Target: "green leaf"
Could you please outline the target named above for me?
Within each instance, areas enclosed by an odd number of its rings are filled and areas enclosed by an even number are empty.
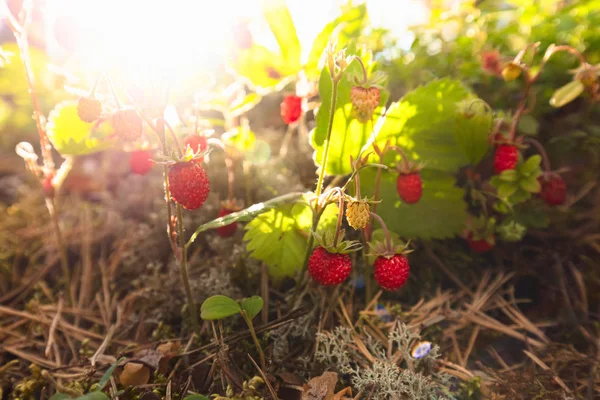
[[[254,133],[249,128],[242,126],[238,127],[225,133],[221,136],[224,143],[235,148],[236,149],[241,152],[244,153],[251,150],[255,145],[256,141],[256,137]]]
[[[455,137],[460,137],[461,124],[456,122],[461,110],[461,102],[470,99],[470,93],[460,82],[447,79],[440,79],[420,87],[405,95],[401,101],[390,106],[376,141],[381,148],[389,140],[391,145],[397,145],[407,151],[407,156],[415,160],[426,162],[427,168],[450,172],[454,172],[459,168],[480,157],[482,152],[478,144],[473,152],[473,156],[469,158],[457,143]],[[394,152],[390,152],[383,163],[388,164],[399,157]],[[476,129],[478,141],[481,127]]]
[[[497,232],[504,241],[513,242],[520,241],[525,235],[527,231],[527,228],[515,220],[513,219],[507,219],[500,224],[497,228]]]
[[[499,175],[498,176],[499,180],[507,182],[515,182],[519,179],[518,174],[516,170],[509,170],[501,171],[503,172]]]
[[[261,3],[264,15],[278,43],[281,50],[282,58],[290,70],[295,72],[300,69],[301,46],[296,31],[293,21],[285,0],[262,0]]]
[[[377,212],[383,219],[390,230],[407,239],[417,238],[428,239],[450,237],[461,231],[464,226],[467,216],[466,210],[467,206],[464,200],[464,191],[456,186],[454,177],[442,171],[423,169],[421,173],[423,184],[423,196],[417,204],[403,204],[399,198],[396,189],[396,183],[397,175],[387,172],[382,173],[380,188],[380,197],[384,200],[377,206]],[[374,196],[376,171],[372,169],[366,169],[361,172],[361,192],[363,196]]]
[[[352,105],[350,101],[350,92],[353,85],[348,79],[342,79],[338,85],[338,93],[332,129],[331,140],[326,169],[326,175],[346,174],[351,172],[350,156],[356,158],[372,136],[374,126],[372,121],[362,124],[352,116]],[[319,167],[322,161],[329,120],[331,102],[332,84],[328,69],[323,68],[319,82],[319,92],[322,102],[316,117],[316,127],[311,133],[311,144],[315,150],[314,158]],[[348,75],[355,73],[363,73],[360,64],[354,60],[348,67],[346,71]],[[373,121],[377,119],[382,111],[381,106],[387,101],[388,93],[382,90],[379,108],[375,110]]]
[[[342,15],[326,25],[314,41],[305,67],[308,77],[318,77],[321,65],[319,65],[324,53],[325,48],[331,39],[337,40],[337,44],[339,48],[344,48],[350,39],[358,36],[365,25],[367,12],[366,4],[342,6]]]
[[[250,220],[256,216],[269,210],[272,208],[277,206],[282,203],[294,201],[302,197],[303,194],[298,192],[295,192],[280,196],[264,202],[255,204],[243,210],[221,217],[199,226],[189,240],[186,246],[191,245],[200,233],[210,229],[214,229],[228,225],[234,222],[241,222]]]
[[[498,186],[497,191],[498,189],[498,196],[502,198],[507,198],[511,196],[517,191],[518,187],[518,185],[511,183],[503,183]]]
[[[248,316],[251,320],[259,314],[263,308],[264,304],[262,297],[258,296],[253,296],[249,298],[245,298],[240,302],[241,308],[247,312]]]
[[[289,75],[290,71],[278,56],[263,46],[258,45],[254,45],[249,49],[243,50],[239,52],[235,69],[242,76],[248,78],[253,85],[259,88],[271,88],[280,83],[282,77]]]
[[[100,380],[98,384],[98,390],[103,390],[107,383],[108,383],[113,372],[116,368],[125,358],[123,357],[118,360],[109,367]]]
[[[48,137],[54,146],[61,155],[83,155],[105,150],[113,145],[114,141],[109,138],[113,131],[109,123],[105,122],[96,127],[94,123],[87,123],[80,120],[77,114],[77,103],[72,101],[66,101],[58,104],[52,111],[49,116],[47,126]]]
[[[541,161],[542,160],[541,156],[536,154],[528,158],[523,164],[518,167],[520,173],[527,175],[534,173],[540,167]]]
[[[304,257],[306,249],[307,241],[296,221],[298,217],[310,210],[307,204],[300,204],[294,205],[282,204],[259,215],[244,227],[247,231],[244,237],[251,257],[264,262],[269,266],[269,272],[273,279],[278,280],[287,276],[292,276],[303,267]]]
[[[189,395],[183,398],[185,399],[182,400],[211,400],[207,397],[202,395],[196,394],[192,394],[194,395]]]
[[[214,295],[205,300],[201,306],[201,318],[205,320],[219,320],[239,313],[241,310],[239,303],[229,297],[221,295]]]
[[[477,165],[489,150],[489,135],[493,116],[484,103],[474,100],[468,100],[459,103],[456,121],[458,128],[453,130],[454,138],[458,146],[472,165]]]
[[[56,393],[50,397],[49,400],[70,400],[71,398],[71,396],[65,393]]]
[[[529,136],[534,136],[538,134],[539,128],[539,124],[537,120],[533,116],[529,115],[525,115],[520,118],[518,126],[518,130]]]
[[[109,398],[107,395],[100,391],[94,391],[81,396],[80,396],[74,399],[75,400],[109,400]]]
[[[239,101],[233,103],[230,107],[230,112],[232,117],[236,117],[246,113],[259,104],[262,99],[262,97],[256,93],[250,93]]]
[[[572,101],[576,98],[584,91],[585,87],[580,80],[573,80],[555,91],[552,96],[550,100],[550,105],[557,108],[561,107],[567,104]]]
[[[522,189],[528,192],[533,193],[539,193],[541,190],[541,185],[539,181],[538,181],[536,177],[531,177],[529,178],[520,180],[519,185]]]

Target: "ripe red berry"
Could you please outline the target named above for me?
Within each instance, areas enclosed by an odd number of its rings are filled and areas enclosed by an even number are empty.
[[[412,204],[416,203],[421,199],[422,195],[422,181],[421,177],[419,173],[412,173],[408,174],[399,174],[397,179],[396,186],[398,194],[403,201],[408,204]]]
[[[401,254],[397,254],[389,258],[382,256],[377,257],[374,263],[375,275],[375,279],[381,288],[388,291],[394,291],[404,286],[408,279],[410,270],[410,266],[407,258]]]
[[[90,123],[94,122],[99,118],[102,112],[102,106],[101,102],[97,99],[92,97],[82,97],[78,99],[77,108],[77,113],[80,119],[85,122]]]
[[[145,175],[151,170],[153,166],[153,162],[151,159],[152,155],[151,152],[145,150],[141,150],[130,153],[129,162],[131,172],[135,174],[141,175]]]
[[[168,175],[169,187],[172,199],[188,210],[195,210],[202,206],[206,200],[210,191],[210,181],[205,171],[199,163],[185,162],[180,162],[169,167]]]
[[[124,141],[134,141],[140,138],[142,134],[143,125],[143,121],[135,109],[131,108],[124,108],[116,111],[113,115],[112,122],[115,134]]]
[[[553,206],[560,205],[564,203],[566,199],[566,183],[560,176],[556,175],[552,175],[549,179],[545,179],[541,177],[539,179],[541,186],[541,190],[539,196],[549,205]]]
[[[281,116],[285,124],[290,124],[295,122],[299,120],[302,113],[302,98],[298,96],[292,95],[287,95],[284,99],[280,106],[280,110]]]
[[[478,253],[484,253],[490,250],[494,247],[494,244],[489,242],[485,239],[480,239],[474,240],[473,237],[474,237],[473,232],[469,232],[467,237],[466,239],[469,245],[472,250]]]
[[[230,224],[220,227],[216,229],[218,235],[222,237],[230,237],[234,235],[237,229],[237,221]],[[218,215],[219,218],[230,214],[236,211],[236,210],[229,208],[223,205]]]
[[[331,253],[322,247],[318,247],[313,250],[308,262],[308,268],[310,276],[321,285],[330,286],[338,285],[346,280],[350,274],[352,266],[350,256],[347,254]]]
[[[500,59],[500,55],[498,51],[494,50],[495,51],[489,51],[483,52],[481,56],[482,66],[483,70],[491,75],[495,75],[500,76],[502,72],[502,67]]]
[[[519,155],[517,147],[513,145],[507,144],[502,144],[497,147],[495,154],[494,161],[494,170],[496,174],[500,174],[502,172],[506,170],[510,170],[515,169],[517,164]]]
[[[365,88],[360,86],[354,86],[351,90],[350,97],[355,117],[362,123],[364,123],[371,120],[373,113],[379,104],[380,100],[380,90],[376,87]]]
[[[184,138],[184,148],[190,147],[194,153],[202,152],[208,148],[208,142],[206,136],[196,135],[190,135]],[[202,162],[203,157],[193,160],[196,162]]]

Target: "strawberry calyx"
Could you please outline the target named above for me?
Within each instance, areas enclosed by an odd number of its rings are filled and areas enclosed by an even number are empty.
[[[479,241],[483,240],[491,245],[495,245],[495,241],[496,219],[492,217],[487,219],[483,216],[475,217],[470,219],[468,223],[468,228],[465,236],[468,240],[473,241]]]
[[[337,254],[348,254],[359,250],[363,247],[360,242],[352,240],[343,240],[345,234],[344,230],[340,230],[337,236],[337,243],[336,240],[336,230],[333,228],[325,231],[323,235],[317,232],[312,232],[318,247],[322,247],[330,253]]]
[[[376,257],[380,257],[391,258],[397,255],[406,255],[412,252],[414,250],[409,249],[410,242],[403,243],[397,244],[390,240],[390,242],[384,241],[376,241],[372,242],[369,246],[370,250],[368,256]]]

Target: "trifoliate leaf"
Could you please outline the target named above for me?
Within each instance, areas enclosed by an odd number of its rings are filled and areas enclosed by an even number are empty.
[[[463,190],[455,186],[455,179],[450,175],[440,171],[425,169],[421,171],[423,184],[423,195],[419,202],[414,204],[406,204],[401,202],[396,190],[396,184],[397,174],[382,172],[379,195],[383,200],[377,207],[377,212],[383,219],[390,230],[398,234],[403,238],[420,238],[425,239],[450,237],[459,232],[464,226],[467,216]],[[361,172],[361,192],[363,196],[374,196],[376,171],[372,169],[366,169]]]
[[[219,320],[239,313],[242,309],[238,302],[226,296],[220,295],[214,295],[205,300],[201,306],[201,318],[205,320]]]
[[[108,122],[103,122],[98,126],[94,123],[87,123],[81,120],[77,113],[77,102],[66,101],[58,104],[52,111],[49,116],[47,126],[48,137],[54,146],[61,155],[84,155],[104,150],[112,146],[115,142],[109,138],[113,132],[112,128]]]
[[[473,128],[478,142],[482,140],[484,124],[480,121],[464,119],[461,124],[457,124],[457,119],[462,116],[460,106],[462,102],[472,99],[472,95],[460,82],[447,79],[440,79],[418,88],[405,95],[400,102],[392,103],[388,109],[376,141],[381,148],[387,141],[404,149],[408,157],[415,161],[425,162],[428,169],[433,169],[449,172],[454,172],[461,167],[477,160],[484,151],[478,144],[472,155],[468,156],[457,143],[456,137],[462,142],[467,142],[468,138],[463,139],[460,131],[470,124],[475,124]],[[399,158],[393,151],[385,159],[386,165]]]

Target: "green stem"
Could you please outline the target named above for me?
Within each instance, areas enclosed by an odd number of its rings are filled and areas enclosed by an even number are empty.
[[[385,238],[386,250],[390,251],[391,253],[393,250],[391,236],[388,230],[386,225],[383,220],[380,216],[374,213],[371,213],[372,218],[376,219],[379,223],[381,226],[384,232]]]
[[[257,350],[259,354],[261,365],[261,369],[266,372],[266,365],[264,353],[260,344],[257,337],[253,324],[252,319],[250,319],[246,311],[242,310],[240,313],[242,317],[248,326],[251,335]]]
[[[324,176],[328,159],[328,154],[330,146],[333,123],[337,100],[337,94],[339,81],[339,77],[333,77],[332,80],[333,87],[332,88],[332,92],[328,126],[327,133],[325,141],[324,152],[321,164],[321,167],[317,184],[316,191],[317,200],[322,193]]]
[[[177,204],[177,222],[178,226],[179,248],[181,252],[181,260],[179,260],[179,265],[181,277],[184,287],[187,299],[188,307],[191,317],[193,329],[195,333],[199,333],[199,325],[197,312],[195,303],[194,303],[188,275],[187,262],[187,251],[185,243],[182,209],[182,205]]]
[[[160,119],[163,124],[168,128],[170,135],[176,147],[177,152],[180,158],[182,158],[184,154],[182,150],[182,148],[176,135],[173,129],[170,125],[165,119],[161,117]]]

